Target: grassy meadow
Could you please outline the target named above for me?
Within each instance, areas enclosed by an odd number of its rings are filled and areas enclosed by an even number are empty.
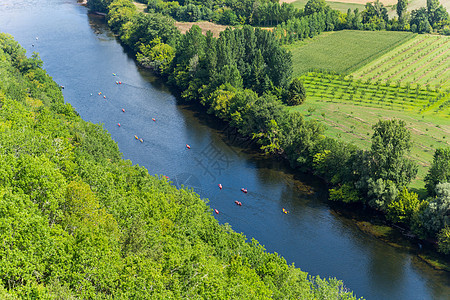
[[[309,73],[302,76],[307,92],[307,101],[302,105],[290,109],[303,112],[307,119],[318,119],[327,126],[326,134],[333,137],[352,143],[363,149],[370,149],[370,140],[373,132],[372,127],[379,119],[388,119],[397,118],[405,121],[412,134],[413,147],[410,157],[419,164],[419,173],[417,179],[412,183],[412,187],[423,188],[423,180],[429,168],[435,149],[439,147],[450,146],[450,94],[423,89],[409,89],[405,87],[353,80],[336,75],[316,73]]]
[[[414,86],[418,84],[422,86],[428,86],[432,88],[438,88],[442,90],[450,89],[450,36],[424,35],[418,35],[412,39],[352,73],[354,78],[364,80],[380,80],[383,82],[400,82],[404,85],[409,85]]]
[[[408,32],[368,31],[363,31],[343,30],[345,31],[326,32],[312,39],[296,43],[292,45],[286,46],[292,53],[292,57],[294,69],[293,76],[299,76],[311,70],[325,70],[337,73],[348,73],[359,68],[369,62],[390,51],[399,45],[413,38],[415,34]]]

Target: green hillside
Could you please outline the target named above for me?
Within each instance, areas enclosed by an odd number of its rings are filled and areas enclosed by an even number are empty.
[[[0,246],[0,299],[290,299],[355,299],[350,293],[344,291],[342,282],[332,279],[324,281],[317,277],[308,279],[308,275],[293,266],[288,266],[285,260],[276,254],[267,253],[255,240],[247,244],[243,235],[235,233],[228,225],[219,225],[212,215],[209,207],[192,191],[175,189],[165,178],[150,176],[147,170],[122,159],[117,146],[101,126],[83,121],[69,104],[65,104],[60,88],[41,68],[42,62],[37,55],[27,58],[23,49],[8,35],[0,34],[0,234],[2,242]]]

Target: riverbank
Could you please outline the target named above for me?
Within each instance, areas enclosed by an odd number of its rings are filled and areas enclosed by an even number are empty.
[[[360,231],[377,239],[399,250],[408,252],[434,269],[441,271],[450,272],[450,264],[449,257],[438,253],[436,248],[437,244],[437,240],[424,240],[420,239],[414,235],[408,230],[397,225],[390,223],[385,220],[384,216],[374,211],[369,211],[360,207],[350,208],[352,207],[345,207],[338,203],[332,203],[332,207],[336,215],[344,216],[352,220],[354,224]]]
[[[355,223],[362,232],[371,235],[393,247],[409,251],[416,254],[414,256],[421,260],[436,270],[450,272],[450,263],[447,256],[438,254],[436,248],[437,244],[436,241],[429,241],[417,239],[416,237],[409,234],[407,230],[401,229],[394,226],[390,226],[382,222],[378,224],[366,221],[355,221]],[[393,237],[400,235],[403,237],[403,241],[399,241],[397,237],[394,241]]]
[[[150,174],[166,174],[175,182],[183,183],[183,173],[199,180],[189,182],[198,186],[203,198],[209,198],[209,205],[221,213],[214,216],[221,224],[230,223],[235,231],[245,233],[248,238],[254,237],[271,252],[277,252],[292,263],[313,275],[324,277],[335,276],[344,281],[346,287],[369,299],[439,299],[448,294],[448,277],[423,264],[418,269],[413,256],[402,252],[358,230],[351,221],[331,213],[325,199],[326,187],[311,176],[295,175],[281,163],[254,152],[232,146],[224,140],[227,133],[220,134],[216,132],[225,126],[198,110],[178,103],[171,94],[172,89],[146,71],[135,66],[131,55],[127,54],[116,40],[115,36],[105,25],[104,19],[86,14],[86,9],[76,4],[72,5],[63,0],[57,0],[45,8],[32,6],[6,13],[0,8],[0,23],[2,28],[11,33],[27,47],[27,51],[39,51],[47,70],[57,82],[65,85],[64,93],[66,100],[75,107],[83,119],[96,123],[102,123],[117,143],[124,157],[148,169]],[[210,145],[219,151],[223,162],[230,162],[228,169],[222,171],[222,175],[212,173],[219,178],[215,182],[197,163],[197,159],[207,166],[208,162],[200,153]],[[38,49],[32,49],[29,39],[39,35]],[[134,135],[144,138],[144,143],[135,142]],[[107,96],[107,100],[96,94],[100,90]],[[242,186],[248,189],[248,194],[241,193]],[[240,200],[243,205],[238,207],[233,200]],[[186,142],[193,147],[189,150],[184,149]],[[282,208],[288,209],[289,214],[282,214]],[[124,84],[116,85],[115,80],[121,80]],[[220,182],[223,186],[222,191],[216,186]],[[117,122],[123,124],[119,129]],[[56,23],[59,30],[54,30]]]
[[[122,43],[131,48],[134,53],[138,53],[138,60],[158,67],[158,73],[165,76],[171,86],[181,91],[182,98],[186,101],[198,102],[205,106],[208,112],[227,122],[242,134],[253,139],[265,153],[286,156],[292,167],[303,171],[307,170],[333,184],[330,194],[333,201],[344,202],[358,202],[385,213],[391,221],[398,222],[404,218],[409,221],[419,219],[419,227],[406,224],[410,228],[424,227],[426,231],[414,234],[435,238],[441,229],[433,226],[429,211],[432,206],[422,199],[414,200],[411,208],[405,211],[396,209],[396,205],[401,207],[408,198],[417,196],[404,189],[416,175],[418,169],[407,157],[411,147],[410,136],[404,120],[380,120],[374,125],[373,146],[370,150],[362,150],[352,144],[324,136],[324,126],[317,120],[309,120],[300,112],[288,112],[282,102],[289,103],[289,98],[300,99],[301,81],[291,78],[292,66],[290,53],[281,47],[277,37],[261,29],[248,26],[228,31],[217,39],[203,35],[199,27],[194,27],[184,35],[180,35],[171,18],[157,14],[136,15],[135,21],[123,20],[109,25],[119,33]],[[147,30],[151,35],[142,36],[139,31],[131,30],[123,32],[121,22],[135,22],[138,27],[146,19],[151,22]],[[125,6],[112,10],[109,20],[120,19],[121,11],[129,8]],[[382,136],[388,127],[399,134],[385,140]],[[370,163],[386,156],[387,161],[396,161],[389,164],[376,164]],[[394,152],[383,151],[393,145],[397,145]],[[265,64],[264,68],[254,64],[255,59]],[[154,51],[162,51],[156,60]],[[316,74],[320,79],[324,74]]]

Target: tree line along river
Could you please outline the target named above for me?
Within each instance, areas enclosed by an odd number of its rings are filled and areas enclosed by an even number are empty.
[[[304,271],[323,277],[337,277],[358,296],[363,296],[367,299],[446,299],[450,293],[450,274],[433,269],[419,259],[414,251],[393,247],[361,231],[352,220],[336,213],[326,202],[327,188],[319,181],[306,175],[295,174],[283,163],[265,158],[253,151],[251,143],[239,139],[235,132],[222,123],[202,112],[200,108],[180,104],[164,84],[148,72],[137,67],[132,57],[127,54],[107,27],[102,17],[88,14],[87,9],[70,0],[0,1],[0,31],[10,33],[29,52],[38,51],[44,63],[44,67],[54,80],[65,87],[64,92],[65,100],[71,103],[85,120],[103,124],[117,143],[125,158],[148,169],[149,173],[168,175],[175,185],[191,187],[202,196],[209,199],[209,205],[220,212],[216,217],[222,223],[229,223],[235,231],[242,232],[249,238],[256,238],[269,251],[278,253]],[[143,139],[142,143],[135,143],[135,136]],[[234,201],[240,201],[242,206],[235,205]],[[242,193],[241,188],[247,189],[248,193]],[[284,215],[283,208],[290,212]],[[186,149],[188,143],[192,149]],[[219,182],[224,188],[218,188]]]

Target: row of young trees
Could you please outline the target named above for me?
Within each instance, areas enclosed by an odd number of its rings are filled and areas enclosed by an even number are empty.
[[[293,4],[281,3],[277,1],[259,0],[235,1],[231,0],[197,1],[148,0],[143,2],[148,3],[148,12],[156,12],[171,16],[180,21],[191,21],[206,20],[225,25],[249,24],[255,26],[278,26],[283,31],[300,36],[300,31],[293,30],[287,23],[304,23],[303,19],[306,18],[306,23],[313,27],[317,27],[316,23],[327,23],[323,30],[340,30],[344,29],[367,30],[402,30],[423,33],[430,32],[434,30],[444,34],[450,34],[450,22],[448,13],[438,0],[427,0],[427,6],[409,12],[407,10],[408,4],[407,0],[399,0],[395,7],[398,17],[389,19],[387,8],[378,0],[366,3],[363,11],[349,9],[346,14],[330,8],[324,0],[309,0],[303,10],[295,8]],[[317,14],[318,20],[311,21],[313,14]],[[316,30],[310,30],[311,37]]]
[[[430,194],[436,191],[437,195],[427,201],[419,201],[417,195],[409,193],[405,188],[417,173],[417,166],[406,158],[411,148],[410,135],[403,121],[380,121],[374,127],[372,148],[368,151],[363,151],[354,146],[323,136],[324,128],[319,122],[305,120],[301,114],[287,112],[284,104],[301,104],[305,98],[305,92],[300,80],[291,80],[292,69],[290,54],[281,48],[278,39],[270,31],[257,29],[245,26],[241,29],[228,29],[221,33],[219,38],[214,38],[210,32],[203,36],[199,27],[194,26],[184,35],[177,35],[174,27],[162,15],[137,13],[119,23],[115,21],[132,8],[126,0],[118,0],[112,4],[107,18],[124,43],[136,52],[140,63],[153,68],[179,90],[184,100],[201,102],[209,112],[226,121],[238,129],[241,134],[257,141],[265,152],[282,156],[288,159],[293,167],[308,170],[326,179],[334,188],[330,190],[330,200],[360,203],[385,213],[391,221],[404,223],[422,238],[441,236],[440,245],[449,244],[450,238],[443,233],[448,231],[449,221],[445,213],[440,214],[430,213],[434,210],[446,211],[446,185],[438,185],[448,181],[448,173],[444,173],[444,167],[434,167],[449,159],[436,159],[428,178]],[[162,37],[158,38],[157,29],[167,25]],[[311,16],[324,15],[316,11]],[[446,252],[450,250],[442,246],[441,250]],[[166,37],[168,32],[173,32],[170,38]],[[147,35],[139,37],[142,32]],[[158,26],[157,22],[165,22]]]
[[[265,26],[275,26],[290,19],[301,16],[301,11],[297,9],[291,4],[268,0],[258,0],[236,1],[229,0],[203,1],[189,1],[189,3],[177,1],[153,0],[149,0],[147,8],[149,12],[154,12],[166,14],[171,16],[177,20],[194,22],[200,20],[204,20],[226,25],[232,25],[245,24]]]
[[[150,176],[147,170],[122,159],[117,145],[101,126],[83,121],[69,104],[65,104],[60,88],[42,68],[42,62],[37,55],[27,58],[24,50],[10,35],[0,34],[0,196],[0,299],[174,299],[197,298],[232,299],[355,299],[351,292],[345,290],[342,283],[336,279],[324,280],[317,276],[310,277],[299,269],[288,265],[285,260],[276,254],[268,254],[256,240],[247,243],[244,236],[235,232],[227,225],[219,225],[212,215],[211,210],[194,192],[175,188],[163,177]]]
[[[399,0],[396,7],[398,18],[389,19],[387,8],[378,0],[374,2],[370,2],[365,5],[365,9],[361,12],[357,9],[351,10],[349,8],[346,14],[333,10],[322,0],[309,0],[301,17],[295,17],[278,25],[276,31],[279,38],[283,43],[291,43],[295,41],[314,36],[324,31],[340,30],[344,29],[363,30],[382,30],[405,31],[411,31],[419,33],[428,33],[434,30],[443,34],[450,34],[450,20],[449,15],[445,8],[440,4],[438,0],[427,0],[427,8],[420,8],[409,13],[407,11],[407,4],[406,0]],[[314,9],[307,9],[308,5]]]

